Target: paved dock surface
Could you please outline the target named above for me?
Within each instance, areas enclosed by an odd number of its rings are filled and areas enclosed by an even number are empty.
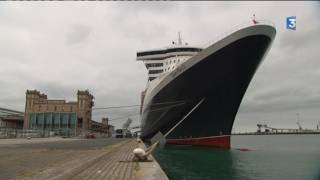
[[[132,150],[139,146],[144,146],[140,144],[134,139],[123,139],[107,138],[105,139],[48,139],[48,142],[44,139],[18,140],[12,140],[17,142],[13,143],[9,140],[5,141],[0,140],[0,179],[72,179],[76,180],[87,179],[120,179],[127,180],[136,179],[140,180],[147,179],[168,179],[156,161],[140,163],[132,161],[133,157]]]

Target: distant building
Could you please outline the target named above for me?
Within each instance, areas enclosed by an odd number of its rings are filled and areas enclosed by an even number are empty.
[[[108,131],[109,136],[113,136],[115,133],[115,127],[113,125],[109,125],[108,129],[109,127],[109,133]]]
[[[102,118],[102,125],[106,127],[108,126],[108,120],[109,122],[108,118]]]
[[[90,94],[88,90],[82,91],[78,90],[77,95],[77,101],[66,102],[65,100],[48,100],[46,94],[42,94],[36,90],[27,90],[26,93],[25,116],[24,117],[24,129],[34,129],[59,130],[69,129],[73,130],[78,128],[87,129],[91,129],[92,123],[91,119],[92,115],[92,108],[94,105],[93,99],[95,98]]]
[[[25,113],[18,111],[4,108],[0,108],[0,128],[8,128],[21,129],[23,128],[23,124],[24,114]]]
[[[113,134],[114,130],[114,126],[110,125],[109,122],[108,118],[102,118],[102,122],[97,122],[92,120],[91,130],[98,132],[100,132],[108,134],[110,137]]]

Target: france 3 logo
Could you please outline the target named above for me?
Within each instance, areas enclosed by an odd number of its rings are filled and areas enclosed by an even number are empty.
[[[286,25],[287,29],[292,30],[296,30],[296,16],[290,16],[292,17],[287,17],[286,21]]]

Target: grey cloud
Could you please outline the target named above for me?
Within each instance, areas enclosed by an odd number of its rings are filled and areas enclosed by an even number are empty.
[[[123,14],[124,15],[128,14],[132,15],[133,14],[137,14],[143,12],[162,13],[167,13],[173,11],[178,11],[180,8],[182,3],[180,2],[164,2],[158,1],[160,2],[134,2],[118,3],[114,4],[116,7],[119,14]]]
[[[297,50],[303,47],[310,46],[318,45],[319,43],[319,39],[317,35],[318,35],[320,27],[318,24],[316,24],[310,28],[303,30],[304,32],[305,33],[290,32],[286,33],[281,37],[280,42],[280,46],[286,48],[290,48],[291,52],[293,50]],[[306,21],[303,26],[310,26],[312,22],[311,21],[309,25]],[[303,29],[304,28],[302,26],[301,29]],[[298,28],[297,31],[300,31]]]
[[[298,96],[294,98],[288,98],[279,96],[277,100],[264,102],[262,103],[254,102],[250,101],[241,105],[241,109],[240,112],[243,113],[255,113],[274,112],[278,112],[291,110],[298,110],[303,111],[306,109],[313,109],[315,110],[320,108],[320,96],[315,96],[309,97],[311,96],[303,97],[303,98]]]
[[[67,34],[67,42],[70,44],[74,44],[79,43],[87,39],[90,34],[92,30],[92,28],[88,26],[81,24],[74,24],[76,25],[72,25],[71,31]]]
[[[311,94],[310,93],[307,89],[295,89],[288,87],[287,87],[280,89],[281,88],[275,89],[270,90],[272,91],[266,92],[262,92],[264,93],[253,97],[253,100],[260,101],[270,101],[277,100],[277,99],[285,97],[289,99],[294,99],[297,97],[306,97]]]

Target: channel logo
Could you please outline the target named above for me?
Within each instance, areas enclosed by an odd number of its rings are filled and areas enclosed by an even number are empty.
[[[286,21],[287,23],[286,22],[287,28],[287,29],[294,30],[296,30],[296,16],[290,16],[292,17],[287,17]]]

